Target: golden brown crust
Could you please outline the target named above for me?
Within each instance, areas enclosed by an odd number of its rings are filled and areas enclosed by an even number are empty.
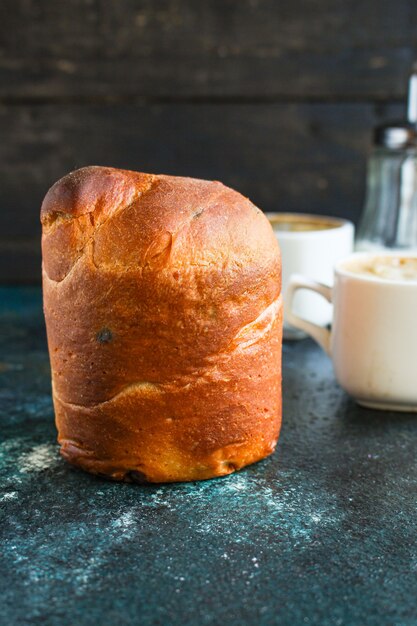
[[[52,369],[55,413],[64,457],[91,472],[126,480],[144,479],[153,482],[202,479],[229,473],[273,452],[281,423],[281,348],[282,306],[280,294],[280,256],[275,237],[266,217],[248,200],[220,183],[94,167],[76,171],[54,185],[42,204],[44,305]]]

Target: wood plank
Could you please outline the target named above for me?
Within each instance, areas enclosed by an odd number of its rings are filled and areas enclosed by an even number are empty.
[[[368,104],[240,105],[178,105],[120,105],[116,106],[90,105],[13,106],[0,108],[0,161],[4,164],[0,171],[0,282],[32,282],[39,278],[39,208],[44,194],[52,183],[70,170],[89,164],[102,164],[152,172],[159,172],[221,180],[249,197],[265,211],[303,211],[342,216],[357,220],[363,202],[366,155],[370,141],[370,129],[376,118],[374,108]],[[396,105],[388,111],[393,117],[401,114]],[[378,115],[388,112],[380,108]]]
[[[37,237],[36,239],[9,241],[0,240],[0,285],[33,284],[39,284],[41,280],[41,256],[40,241]]]
[[[70,170],[92,163],[104,164],[146,171],[220,179],[248,195],[265,210],[330,210],[337,213],[352,211],[352,200],[362,188],[362,171],[372,118],[372,107],[368,105],[271,105],[121,105],[110,107],[99,105],[84,106],[80,105],[17,106],[0,108],[0,159],[4,165],[0,171],[0,189],[1,197],[0,232],[13,231],[25,237],[31,235],[38,221],[38,209],[43,196],[50,184]],[[337,206],[334,199],[340,196]]]
[[[408,70],[417,54],[417,3],[413,0],[296,0],[206,0],[202,2],[190,0],[68,0],[59,3],[48,0],[3,0],[0,4],[1,39],[0,46],[0,97],[7,98],[160,97],[182,98],[193,97],[303,98],[336,97],[387,99],[404,95]]]

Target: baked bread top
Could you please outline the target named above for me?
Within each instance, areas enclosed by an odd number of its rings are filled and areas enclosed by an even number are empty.
[[[45,299],[55,390],[62,401],[90,406],[107,400],[138,379],[159,384],[185,384],[189,377],[198,376],[242,342],[254,341],[270,318],[280,293],[280,253],[272,228],[263,213],[242,195],[218,182],[160,175],[152,175],[104,167],[87,167],[71,173],[60,180],[49,190],[42,205],[44,286],[49,297]],[[95,372],[94,384],[90,383],[92,367]]]

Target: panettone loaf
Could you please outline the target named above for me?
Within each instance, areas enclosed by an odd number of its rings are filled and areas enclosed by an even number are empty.
[[[279,248],[266,216],[247,199],[221,183],[160,175],[152,175],[103,167],[86,167],[61,178],[48,192],[41,208],[43,261],[44,307],[52,372],[53,396],[61,453],[68,461],[88,471],[118,480],[159,482],[198,480],[223,475],[270,455],[277,442],[281,420],[281,366],[282,310]]]

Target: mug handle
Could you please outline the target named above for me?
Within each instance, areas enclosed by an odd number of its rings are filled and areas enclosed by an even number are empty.
[[[292,311],[292,303],[296,291],[300,289],[307,289],[322,295],[328,302],[332,302],[332,289],[329,287],[310,278],[296,274],[291,276],[286,293],[287,308],[286,315],[288,322],[293,326],[304,331],[312,337],[323,349],[330,356],[330,340],[331,334],[329,330],[305,319],[298,316]]]

